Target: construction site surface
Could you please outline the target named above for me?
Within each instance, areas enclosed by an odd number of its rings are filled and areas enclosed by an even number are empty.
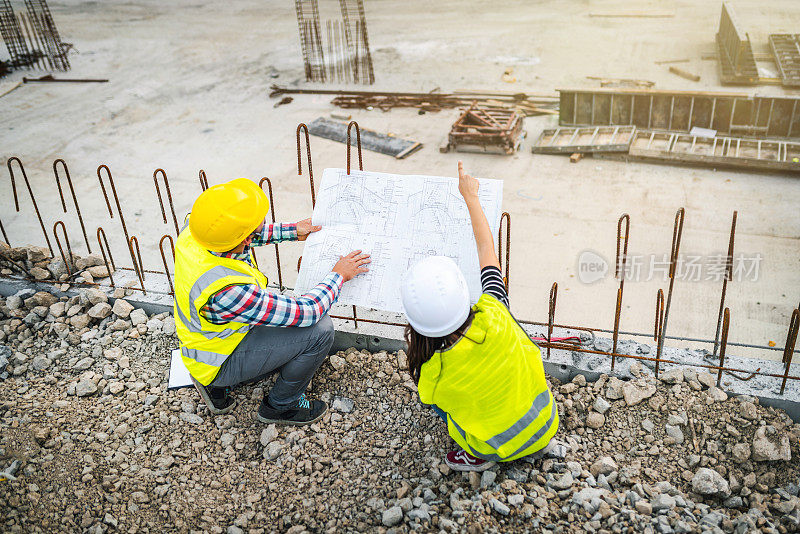
[[[215,2],[107,2],[97,5],[54,2],[49,6],[62,34],[80,53],[69,53],[70,72],[52,72],[56,78],[109,79],[108,83],[26,83],[0,98],[0,159],[21,158],[49,234],[58,219],[67,218],[73,252],[87,252],[72,213],[64,216],[53,173],[53,160],[64,159],[80,197],[89,239],[102,224],[117,258],[127,256],[125,240],[98,187],[98,165],[108,164],[128,226],[136,230],[144,270],[162,270],[158,243],[174,222],[160,211],[153,172],[160,167],[169,177],[178,227],[200,190],[199,169],[211,185],[235,177],[270,178],[277,221],[294,221],[311,215],[306,163],[301,177],[297,173],[296,127],[322,118],[358,125],[400,143],[399,158],[364,150],[362,168],[378,172],[454,176],[458,160],[475,176],[504,180],[503,207],[513,218],[510,291],[514,313],[523,318],[546,319],[551,283],[559,283],[557,320],[612,330],[619,281],[614,276],[617,220],[626,212],[630,219],[629,254],[655,267],[668,263],[676,209],[686,208],[681,252],[707,259],[727,251],[733,211],[738,211],[735,252],[751,262],[747,275],[728,284],[726,305],[731,311],[730,342],[782,348],[792,311],[800,299],[800,181],[790,166],[799,155],[800,110],[794,106],[792,36],[800,32],[800,13],[794,0],[735,2],[737,23],[758,63],[776,49],[788,59],[757,76],[790,82],[731,87],[720,76],[719,48],[739,35],[733,30],[721,36],[721,2],[673,2],[664,17],[614,16],[631,10],[627,1],[554,4],[508,3],[493,5],[492,21],[486,22],[484,2],[366,2],[369,44],[354,63],[319,63],[316,76],[328,75],[324,82],[309,82],[300,43],[317,35],[291,2],[246,1],[223,5]],[[675,280],[669,329],[688,339],[715,339],[722,279],[704,276],[699,280]],[[507,144],[498,153],[439,152],[445,145],[474,144],[475,139],[461,139],[454,126],[473,103],[510,108],[521,93],[529,103],[486,119]],[[663,268],[626,283],[620,330],[651,333],[656,292],[668,286]],[[22,210],[17,214],[6,168],[0,183],[0,213],[8,235],[45,245],[19,173],[16,185]],[[411,108],[331,94],[295,94],[285,103],[269,96],[272,84],[292,89],[399,92],[417,95]],[[311,135],[314,170],[346,166],[345,146],[340,142]],[[322,51],[335,50],[335,30],[347,41],[346,29],[324,21],[342,18],[339,2],[318,2]],[[535,152],[542,138],[566,156],[600,142],[625,158],[601,159],[603,148],[573,164],[567,157]],[[293,287],[302,246],[281,246],[282,285]],[[578,263],[588,250],[607,265],[606,275],[588,284],[581,280]],[[0,94],[12,84],[50,71],[21,69],[0,80]],[[276,280],[272,248],[260,251],[262,269]],[[692,125],[719,131],[715,141],[691,134]],[[363,44],[366,31],[355,14],[351,39]],[[670,62],[701,79],[697,83],[669,71]],[[758,354],[780,360],[781,351]]]

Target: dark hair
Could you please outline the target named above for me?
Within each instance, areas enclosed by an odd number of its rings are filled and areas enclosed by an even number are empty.
[[[415,383],[419,382],[421,366],[431,358],[436,351],[442,350],[451,346],[462,337],[471,323],[475,315],[473,310],[470,310],[467,318],[461,326],[452,333],[446,336],[440,337],[431,337],[425,336],[415,331],[411,325],[406,325],[404,333],[404,337],[407,345],[408,368]]]

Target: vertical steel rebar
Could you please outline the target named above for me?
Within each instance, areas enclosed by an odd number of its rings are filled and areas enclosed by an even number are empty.
[[[202,168],[199,172],[199,179],[202,192],[209,188],[208,184],[208,181],[206,175],[206,174]]]
[[[658,341],[660,337],[663,325],[664,313],[664,294],[662,289],[658,289],[657,294],[655,311],[654,332],[654,341]]]
[[[360,129],[356,121],[352,121],[348,124],[347,133],[347,146],[346,150],[347,158],[347,164],[346,168],[348,177],[351,172],[351,164],[350,166],[351,158],[351,128],[355,125],[357,142],[359,165],[359,170],[363,171],[362,149],[360,135]]]
[[[113,273],[116,269],[115,265],[104,229],[102,227],[98,227],[96,233],[99,246],[105,266],[109,275],[111,287],[116,288],[113,277]],[[110,265],[108,264],[110,259]]]
[[[557,288],[558,290],[557,282],[554,282],[551,288],[549,297],[548,318],[548,331],[547,338],[548,342],[547,351],[547,358],[549,361],[550,355],[550,347],[553,329],[556,306],[557,296]]]
[[[114,181],[109,168],[104,163],[97,167],[97,174],[108,210],[110,218],[113,218],[113,213],[101,173],[101,170],[105,170],[114,198],[125,239],[134,267],[135,269],[137,260],[134,254],[134,250],[131,246],[131,239],[128,232],[124,217],[116,190]]]
[[[1,220],[0,221],[0,232],[1,232],[5,242],[11,248],[11,244]]]
[[[792,313],[789,328],[787,335],[787,339],[784,351],[783,362],[785,365],[785,369],[780,390],[780,394],[783,395],[788,377],[791,364],[800,326],[800,309],[795,309]]]
[[[728,307],[724,309],[722,326],[720,352],[719,369],[716,383],[717,387],[720,387],[723,370],[727,345],[730,319],[730,311]]]
[[[272,185],[270,180],[268,177],[264,177],[259,181],[259,186],[263,191],[263,184],[266,182],[268,190],[267,191],[270,203],[270,213],[273,226],[276,223],[275,208]],[[282,280],[282,271],[278,245],[276,242],[274,245],[279,286],[280,291],[284,291],[284,286]]]
[[[508,293],[510,276],[510,244],[511,222],[511,218],[509,212],[503,212],[498,231],[498,260],[501,261],[501,271],[502,269],[503,247],[502,229],[503,231],[503,222],[505,219],[506,223],[505,250],[506,251],[505,258],[505,270],[504,283]]]
[[[135,236],[131,236],[129,243],[129,247],[131,251],[135,251],[136,259],[135,257],[133,266],[136,274],[139,279],[142,291],[145,296],[147,293],[144,282],[145,278],[145,274],[142,261],[139,245],[138,238]]]
[[[67,165],[63,159],[59,158],[53,162],[53,170],[60,197],[63,211],[66,215],[67,209],[65,199],[64,197],[58,169],[58,164],[60,163],[66,176],[67,183],[69,187],[81,229],[87,248],[89,254],[91,254],[91,248],[86,231],[84,222],[74,187]]]
[[[170,244],[173,260],[174,265],[175,255],[174,241],[171,235],[166,234],[161,237],[159,241],[159,248],[162,260],[164,267],[164,272],[168,281],[169,286],[171,295],[175,296],[175,292],[171,277],[169,273],[169,269],[163,247],[164,241],[168,239]]]
[[[627,272],[626,267],[630,225],[630,217],[626,212],[618,219],[615,264],[615,277],[619,279],[619,287],[617,293],[615,311],[614,326],[612,340],[612,356],[611,369],[613,372],[615,365],[615,355],[617,350],[624,285],[624,280]],[[623,238],[623,222],[625,229]]]
[[[347,133],[347,146],[346,150],[347,158],[347,175],[350,176],[351,144],[351,129],[354,125],[356,130],[359,166],[359,170],[363,172],[363,163],[361,142],[360,135],[360,129],[356,121],[352,121],[348,124]],[[353,304],[353,313],[354,327],[358,327],[356,306]]]
[[[666,301],[665,311],[657,351],[657,360],[655,364],[655,377],[658,378],[660,360],[662,355],[665,336],[669,315],[676,271],[685,213],[684,208],[679,208],[676,213],[674,225],[671,251],[669,276],[670,280]]]
[[[164,183],[174,225],[176,234],[176,236],[180,233],[174,208],[174,205],[167,175],[163,169],[159,168],[154,171],[153,178],[154,186],[156,190],[162,214],[163,222],[168,225],[166,213],[157,177],[160,174]]]
[[[10,175],[16,211],[20,212],[19,202],[15,182],[14,173],[11,162],[16,161],[24,180],[43,234],[45,238],[51,257],[55,255],[48,235],[46,230],[33,192],[22,162],[18,157],[10,157],[7,161],[7,166]]]
[[[297,149],[298,172],[298,176],[302,176],[302,166],[301,143],[300,133],[302,129],[304,132],[306,145],[307,159],[307,165],[308,169],[312,204],[312,210],[315,205],[315,192],[310,144],[309,134],[307,125],[304,123],[300,123],[297,127],[296,133]]]
[[[725,302],[727,286],[728,281],[732,280],[732,272],[734,247],[735,231],[737,219],[737,211],[733,211],[728,250],[726,260],[726,271],[723,280],[720,303],[717,325],[713,350],[713,356],[717,355],[720,334],[723,318],[723,313]]]
[[[53,226],[53,230],[54,238],[57,244],[59,251],[68,273],[68,278],[72,278],[72,275],[74,264],[72,263],[73,257],[66,228],[62,221],[57,221]],[[61,228],[67,248],[69,259],[65,256],[57,231],[59,227]]]

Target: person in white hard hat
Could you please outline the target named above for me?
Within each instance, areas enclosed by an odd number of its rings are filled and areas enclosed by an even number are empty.
[[[401,285],[401,297],[408,324],[405,334],[410,372],[417,383],[421,402],[430,405],[447,424],[449,434],[462,449],[446,454],[446,464],[455,471],[484,471],[499,461],[509,461],[530,455],[541,456],[548,453],[564,454],[563,445],[553,447],[559,419],[556,404],[546,382],[540,351],[510,313],[507,291],[503,280],[490,229],[478,199],[479,181],[463,172],[463,165],[459,162],[459,190],[467,205],[477,246],[483,293],[475,305],[471,306],[466,280],[454,260],[437,255],[423,259],[409,269]]]

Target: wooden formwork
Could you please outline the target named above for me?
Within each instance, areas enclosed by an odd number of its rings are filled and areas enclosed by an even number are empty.
[[[453,125],[448,137],[448,144],[443,151],[451,149],[466,152],[496,152],[508,154],[513,154],[517,149],[522,139],[522,115],[515,110],[481,106],[474,103],[469,107],[465,109]]]
[[[534,142],[531,150],[533,153],[552,154],[592,153],[601,152],[628,152],[636,128],[632,126],[598,126],[596,127],[568,127],[552,129],[545,129]]]
[[[635,159],[648,159],[710,166],[733,167],[748,169],[774,170],[800,173],[800,143],[787,141],[755,139],[729,136],[701,137],[688,134],[642,130],[636,130],[628,154]]]
[[[770,34],[769,39],[770,47],[773,53],[781,78],[783,85],[788,86],[800,87],[800,34]]]
[[[723,135],[790,138],[800,138],[800,97],[764,97],[733,93],[681,92],[650,90],[600,88],[595,89],[560,89],[559,125],[564,126],[580,126],[633,125],[640,129],[652,129],[688,132],[695,126],[714,130]]]

